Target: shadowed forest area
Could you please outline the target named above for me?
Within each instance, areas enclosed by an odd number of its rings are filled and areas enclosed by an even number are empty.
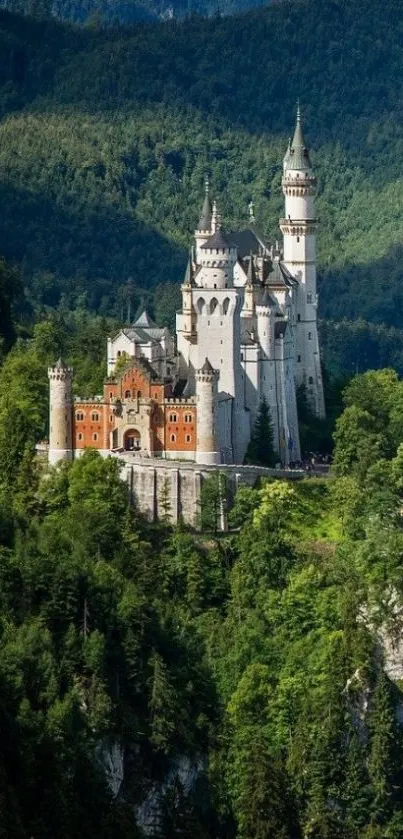
[[[0,12],[0,184],[0,249],[9,261],[21,267],[25,289],[35,306],[58,306],[62,295],[73,308],[78,294],[87,293],[89,305],[104,314],[117,314],[125,283],[132,276],[139,302],[160,282],[180,283],[186,259],[186,248],[197,219],[206,170],[221,206],[224,223],[231,227],[246,221],[248,200],[254,199],[258,222],[274,241],[278,236],[277,221],[282,211],[281,164],[288,133],[292,130],[296,100],[299,96],[318,179],[320,299],[321,316],[332,320],[367,321],[376,326],[399,327],[401,320],[400,245],[403,223],[400,161],[402,146],[400,41],[402,24],[398,3],[370,0],[363,15],[360,5],[349,0],[324,3],[309,1],[277,5],[232,18],[191,18],[182,23],[84,29]],[[392,334],[368,325],[364,340],[371,346],[370,361],[387,356]],[[369,351],[361,345],[363,325],[348,327],[358,338],[355,364],[364,365]],[[333,369],[338,362],[325,342],[325,356]]]

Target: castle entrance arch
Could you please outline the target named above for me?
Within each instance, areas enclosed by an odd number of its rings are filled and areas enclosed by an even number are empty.
[[[136,429],[127,429],[124,434],[123,444],[126,451],[139,451],[141,447],[141,437],[140,432]]]

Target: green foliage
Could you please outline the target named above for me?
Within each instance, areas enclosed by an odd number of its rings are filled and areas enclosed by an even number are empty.
[[[270,414],[270,410],[264,395],[259,406],[251,436],[245,456],[244,463],[267,467],[274,467],[278,459],[278,455],[274,449],[274,443],[273,428]]]
[[[402,447],[400,440],[400,381],[388,370],[353,379],[346,389],[344,418],[365,416],[362,438],[366,441],[367,425],[377,437],[382,458],[371,460],[355,423],[355,457],[341,422],[336,437],[336,463],[351,463],[340,476],[294,482],[268,480],[258,489],[240,487],[230,518],[239,532],[215,536],[224,489],[219,472],[207,480],[206,532],[192,533],[182,525],[148,524],[130,506],[118,462],[88,451],[78,460],[44,472],[37,469],[28,445],[17,464],[16,481],[5,482],[0,499],[0,641],[1,825],[21,839],[37,834],[47,839],[80,839],[84,825],[88,837],[137,839],[136,808],[152,795],[154,835],[166,839],[178,836],[299,839],[399,837],[403,815],[402,737],[397,711],[401,703],[401,682],[391,683],[383,658],[400,633],[403,598]],[[9,385],[23,355],[32,366],[53,350],[53,332],[44,324],[26,349],[13,348],[2,368]],[[115,797],[108,786],[102,754],[109,749],[125,749],[124,789]],[[32,440],[41,415],[31,411],[29,433]]]
[[[277,4],[237,18],[190,19],[155,25],[73,28],[49,20],[21,19],[1,11],[0,138],[0,250],[12,264],[19,264],[29,299],[37,305],[57,306],[63,296],[71,307],[85,291],[88,305],[103,314],[126,318],[125,290],[129,276],[133,278],[132,311],[139,305],[153,303],[158,321],[172,322],[175,299],[185,265],[187,246],[198,217],[205,174],[208,170],[227,226],[245,223],[247,202],[253,195],[259,224],[275,240],[282,203],[280,186],[281,164],[297,95],[301,96],[310,144],[314,146],[319,187],[318,214],[322,220],[319,240],[320,302],[322,321],[323,356],[333,376],[391,364],[403,370],[399,330],[402,308],[400,274],[402,226],[399,165],[402,134],[396,109],[401,85],[399,57],[402,23],[394,0],[370,0],[363,20],[361,7],[350,0],[339,0],[325,7],[319,0]],[[54,2],[56,14],[83,21],[94,10],[94,3]],[[97,7],[105,20],[122,11],[116,3],[98,0]],[[266,52],[267,32],[277,32],[271,55]],[[266,55],[257,72],[256,55]],[[239,54],[245,63],[239,75]],[[321,79],[313,92],[312,78]]]
[[[212,473],[209,477],[204,479],[202,485],[201,490],[200,513],[199,512],[200,525],[203,530],[209,530],[215,533],[220,527],[220,523],[226,515],[226,477],[224,473],[216,471]]]

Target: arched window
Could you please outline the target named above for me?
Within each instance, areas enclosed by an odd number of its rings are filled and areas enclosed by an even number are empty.
[[[216,298],[212,298],[210,302],[210,314],[213,314],[216,310],[218,306],[218,301]]]
[[[227,314],[230,304],[230,300],[229,298],[225,298],[223,302],[223,313],[224,315]]]
[[[311,386],[313,383],[313,377],[311,376],[310,375],[308,381]]]
[[[177,421],[177,417],[176,413],[174,413],[169,415],[169,422],[174,423],[178,422]]]
[[[125,397],[126,399],[130,399],[131,397],[131,392],[128,388],[125,392]]]
[[[188,434],[186,436],[186,443],[190,443],[191,441],[191,436],[192,435]]]
[[[84,413],[82,412],[77,412],[76,415],[76,420],[79,421],[83,421],[84,419]]]
[[[92,421],[94,422],[98,422],[99,420],[99,414],[97,412],[93,412],[91,416]]]
[[[98,435],[99,434],[95,433],[93,435],[93,440],[96,441],[98,440]]]
[[[137,393],[137,399],[140,399],[142,396],[142,394],[140,390],[138,390]]]
[[[83,434],[82,433],[78,433],[77,437],[78,441],[82,441],[83,437]]]
[[[117,353],[117,357],[119,358],[121,357],[121,353],[120,349]]]
[[[205,301],[202,297],[198,299],[196,305],[196,309],[199,314],[203,314],[205,309]]]
[[[170,438],[171,443],[176,442],[176,435],[171,433]]]
[[[310,331],[308,334],[308,339],[311,340],[312,340],[312,334]]]
[[[190,414],[185,414],[184,418],[184,422],[187,423],[191,423],[192,421],[192,415]]]

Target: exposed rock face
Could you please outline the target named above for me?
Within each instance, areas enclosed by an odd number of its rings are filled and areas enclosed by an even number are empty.
[[[136,814],[136,819],[137,823],[142,829],[146,835],[152,835],[159,822],[163,797],[170,788],[179,783],[185,796],[188,796],[192,791],[200,774],[204,770],[205,763],[202,758],[193,760],[186,756],[180,756],[173,763],[171,768],[162,782],[154,785],[150,790],[146,798],[137,809]]]
[[[122,745],[115,741],[109,742],[105,741],[101,741],[96,750],[96,759],[103,773],[108,786],[111,791],[114,798],[118,796],[124,777],[124,749]]]
[[[361,618],[376,640],[382,663],[383,668],[390,680],[395,682],[403,680],[403,607],[402,598],[395,588],[390,587],[385,592],[381,606],[374,608],[367,608],[361,611]]]

